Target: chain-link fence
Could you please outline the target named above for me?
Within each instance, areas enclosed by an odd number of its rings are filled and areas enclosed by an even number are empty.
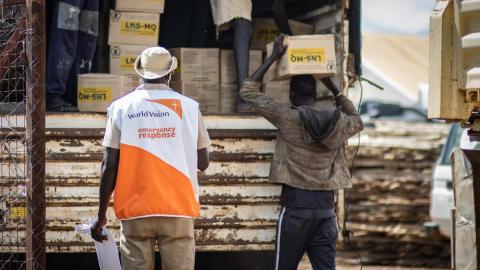
[[[44,43],[44,36],[38,36],[37,28],[43,14],[35,17],[33,12],[37,12],[33,6],[38,5],[35,1],[15,0],[0,0],[0,270],[7,269],[44,269],[45,244],[44,169],[44,117],[43,80],[41,61],[44,57],[39,45]]]
[[[26,7],[24,3],[5,3],[0,9],[0,49],[1,53],[0,62],[0,130],[1,134],[0,141],[0,160],[1,164],[0,171],[1,178],[0,191],[0,264],[0,269],[22,269],[26,267],[25,248],[26,244],[25,239],[26,215],[27,204],[26,197],[26,153],[24,140],[26,84],[25,78],[27,65],[25,54],[25,27]]]

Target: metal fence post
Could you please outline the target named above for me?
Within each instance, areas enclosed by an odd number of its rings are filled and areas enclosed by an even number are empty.
[[[46,63],[45,34],[45,0],[26,0],[27,14],[26,53],[28,63],[26,89],[26,134],[27,156],[27,204],[28,208],[27,223],[27,270],[45,269],[46,253],[46,240],[45,236],[46,226],[45,176],[45,67]]]

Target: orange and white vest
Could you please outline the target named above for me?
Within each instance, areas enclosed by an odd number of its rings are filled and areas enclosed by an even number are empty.
[[[142,85],[136,90],[116,101],[109,108],[109,114],[115,124],[121,130],[120,149],[120,157],[114,197],[114,208],[117,218],[121,220],[155,216],[190,217],[199,217],[199,191],[197,175],[197,149],[199,104],[191,99],[171,90],[146,90]]]

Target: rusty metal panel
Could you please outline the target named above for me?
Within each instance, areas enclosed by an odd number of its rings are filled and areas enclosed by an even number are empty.
[[[281,187],[272,185],[268,181],[270,162],[274,147],[275,132],[272,125],[261,117],[226,117],[212,116],[205,119],[207,125],[212,131],[211,163],[209,169],[200,175],[201,192],[201,217],[197,220],[196,233],[198,250],[272,250],[275,222],[278,213],[278,197]],[[76,234],[73,230],[74,226],[91,217],[95,217],[98,209],[98,182],[103,149],[101,142],[103,135],[103,127],[106,122],[104,115],[93,114],[57,115],[47,117],[47,132],[46,153],[47,239],[49,252],[94,252],[92,241],[83,236]],[[113,213],[113,209],[108,209],[109,225],[118,239],[119,224]],[[2,163],[2,157],[8,154],[0,152],[0,166],[4,170],[17,170],[6,163]],[[3,245],[12,245],[16,243],[6,241]],[[24,138],[16,138],[17,142],[22,142]],[[18,186],[20,195],[24,187]],[[24,172],[19,170],[18,175],[22,176]],[[20,124],[14,128],[25,128]],[[252,129],[238,129],[249,126]],[[2,136],[8,133],[3,129]],[[11,237],[12,242],[18,238]],[[25,157],[17,156],[19,160]]]
[[[268,176],[275,143],[275,131],[269,122],[262,118],[253,116],[205,116],[205,121],[212,138],[211,156],[212,160],[210,166],[206,172],[199,175],[201,190],[201,216],[196,222],[197,251],[272,250],[275,233],[275,224],[278,213],[278,197],[281,187],[269,183]],[[73,232],[74,226],[91,217],[96,217],[98,202],[98,185],[103,147],[101,145],[105,115],[89,114],[62,115],[57,114],[47,117],[46,167],[47,223],[47,252],[94,252],[94,247],[92,241]],[[386,183],[377,168],[383,166],[397,168],[417,166],[423,170],[427,166],[431,166],[431,151],[422,150],[440,146],[447,131],[445,126],[436,124],[428,125],[428,133],[424,125],[409,124],[398,130],[398,123],[382,123],[376,128],[367,128],[362,134],[362,145],[355,165],[364,169],[355,174],[360,192],[355,194],[356,198],[368,196],[368,192],[375,188],[381,189]],[[373,197],[379,205],[351,205],[352,211],[362,211],[365,207],[387,212],[389,205],[397,205],[417,203],[423,205],[429,202],[421,198],[408,200],[392,192],[391,194]],[[108,213],[109,225],[118,239],[119,224],[111,208]],[[353,137],[347,150],[350,155],[355,151],[357,139]],[[0,168],[16,170],[2,161],[2,152],[0,152]],[[361,184],[370,179],[375,179],[376,185],[365,187]],[[417,171],[410,174],[388,176],[394,179],[408,178]],[[16,180],[1,178],[0,189],[6,182]],[[15,214],[21,217],[22,211],[16,209]],[[8,131],[0,129],[0,134],[5,135]],[[358,214],[358,219],[362,219],[364,214]],[[13,242],[1,243],[13,246]],[[20,185],[18,189],[22,191],[24,187]],[[10,237],[12,241],[18,237]]]

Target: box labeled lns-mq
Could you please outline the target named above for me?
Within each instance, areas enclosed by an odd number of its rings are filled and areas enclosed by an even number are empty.
[[[285,41],[288,46],[287,50],[281,58],[273,64],[272,68],[273,76],[272,80],[284,80],[296,75],[306,74],[310,74],[317,78],[320,78],[334,75],[337,71],[335,50],[334,36],[330,34],[326,35],[316,35],[294,36],[286,37]],[[273,43],[270,43],[267,47],[267,56],[270,55],[273,48]]]
[[[138,76],[132,75],[99,74],[98,74],[91,73],[85,74],[78,75],[78,94],[77,92],[78,107],[81,112],[105,112],[110,104],[115,100],[132,91],[139,85],[140,81]]]
[[[136,74],[134,67],[134,63],[136,59],[141,53],[141,52],[149,47],[148,45],[131,45],[115,44],[110,46],[110,54],[109,61],[110,73],[115,74]]]
[[[130,12],[111,10],[110,15],[109,34],[108,41],[109,45],[118,44],[145,45],[149,45],[156,46],[158,43],[160,24],[160,14],[154,13],[150,13]]]

